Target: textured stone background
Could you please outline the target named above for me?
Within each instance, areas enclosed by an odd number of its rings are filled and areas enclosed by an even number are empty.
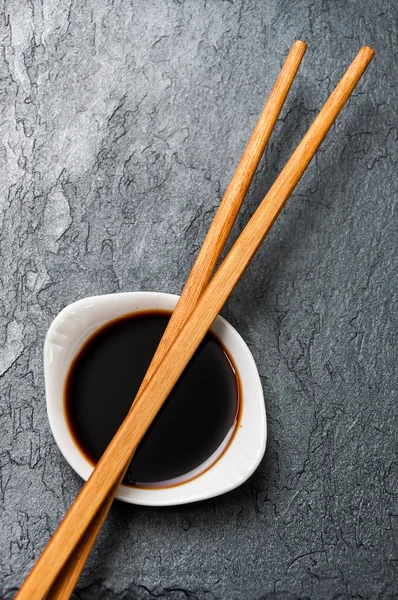
[[[0,367],[0,589],[2,599],[11,599],[82,484],[53,443],[46,416],[42,358],[43,338],[52,319],[63,306],[82,296],[126,290],[180,291],[216,207],[293,40],[301,37],[310,45],[234,233],[239,232],[362,43],[377,49],[374,61],[223,313],[248,341],[262,376],[269,422],[268,450],[259,470],[242,488],[209,502],[162,510],[116,504],[77,590],[79,599],[127,599],[214,600],[398,598],[397,378],[394,359],[397,337],[395,194],[397,190],[397,5],[395,1],[234,0],[182,1],[10,0],[1,4],[0,155],[1,178]]]

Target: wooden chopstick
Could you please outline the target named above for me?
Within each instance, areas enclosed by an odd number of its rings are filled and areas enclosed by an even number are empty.
[[[173,313],[155,354],[137,394],[138,397],[182,328],[208,283],[221,254],[270,137],[307,47],[303,41],[297,40],[293,44],[267,101],[230,183],[220,204],[182,292],[178,303]],[[118,484],[100,510],[95,520],[58,577],[47,596],[47,600],[63,600],[69,598],[76,584],[77,580],[111,506],[118,488]],[[125,474],[124,472],[118,481],[121,484]]]
[[[38,600],[43,598],[57,575],[74,550],[108,495],[129,463],[139,443],[165,400],[228,297],[250,262],[308,165],[374,55],[374,50],[365,46],[360,51],[344,75],[282,171],[203,293],[191,315],[130,411],[94,470],[17,595],[17,599]]]

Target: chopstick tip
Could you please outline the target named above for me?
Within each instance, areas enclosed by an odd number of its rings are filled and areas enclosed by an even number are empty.
[[[359,65],[362,65],[363,70],[365,70],[369,65],[373,58],[375,54],[375,53],[374,49],[369,46],[365,45],[360,49],[354,62],[355,63]]]
[[[361,50],[362,52],[368,54],[371,59],[375,54],[375,50],[369,46],[365,45],[361,48]]]
[[[307,43],[303,41],[298,39],[299,40],[295,40],[293,44],[293,47],[300,48],[302,48],[304,51],[307,47]]]

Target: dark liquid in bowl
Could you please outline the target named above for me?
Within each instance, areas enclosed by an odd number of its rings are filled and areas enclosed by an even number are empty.
[[[215,453],[227,436],[236,425],[239,411],[239,382],[237,374],[225,350],[215,336],[208,334],[195,354],[138,448],[126,476],[125,483],[140,485],[163,484],[184,476],[200,466]],[[146,312],[122,317],[106,325],[93,334],[76,356],[69,370],[65,390],[65,404],[68,424],[79,447],[93,465],[97,462],[126,415],[137,392],[169,319],[169,314],[162,312]]]

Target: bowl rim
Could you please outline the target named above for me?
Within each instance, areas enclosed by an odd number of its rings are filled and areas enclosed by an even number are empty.
[[[265,452],[267,433],[266,413],[260,376],[249,348],[238,332],[222,316],[218,316],[210,329],[222,343],[230,355],[239,373],[243,400],[238,428],[227,448],[216,462],[201,474],[185,482],[166,488],[136,488],[121,485],[115,498],[129,503],[151,506],[171,506],[203,500],[231,491],[249,478],[258,466]],[[88,338],[105,323],[127,314],[149,310],[173,310],[178,300],[177,295],[160,292],[139,292],[107,294],[83,298],[68,305],[54,318],[47,333],[44,345],[44,368],[47,412],[51,430],[58,447],[73,470],[86,481],[93,469],[75,442],[67,424],[64,406],[64,391],[65,379],[74,356]]]

